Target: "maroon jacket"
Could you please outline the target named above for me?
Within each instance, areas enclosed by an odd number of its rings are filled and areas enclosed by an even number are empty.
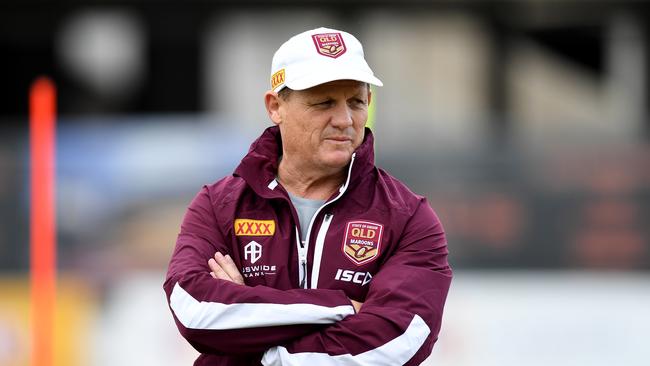
[[[414,194],[400,182],[374,165],[373,136],[367,128],[364,141],[354,154],[348,169],[347,182],[317,212],[311,222],[305,246],[300,245],[297,215],[286,192],[275,180],[281,148],[280,129],[271,126],[253,144],[234,174],[202,189],[190,204],[181,227],[164,286],[175,321],[182,335],[201,353],[194,365],[417,365],[428,357],[439,332],[444,305],[452,275],[447,259],[447,245],[441,224],[425,198]],[[206,261],[217,251],[230,255],[244,276],[246,286],[212,278]],[[356,314],[349,299],[364,302],[360,312]]]

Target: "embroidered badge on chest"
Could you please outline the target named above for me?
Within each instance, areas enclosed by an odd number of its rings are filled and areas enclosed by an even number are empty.
[[[372,261],[379,255],[381,248],[381,243],[384,225],[367,221],[357,220],[348,222],[346,228],[343,242],[342,249],[347,258],[357,265],[365,264]]]

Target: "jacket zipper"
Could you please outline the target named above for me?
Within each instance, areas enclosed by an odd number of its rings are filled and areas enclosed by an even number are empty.
[[[320,246],[317,244],[315,250],[314,257],[314,264],[312,267],[312,271],[311,286],[308,286],[306,278],[307,278],[307,254],[310,241],[311,230],[316,218],[323,208],[339,199],[346,191],[350,181],[352,167],[357,153],[353,153],[351,159],[345,184],[339,189],[339,194],[333,199],[325,203],[316,211],[311,220],[307,232],[307,236],[303,245],[300,241],[298,234],[298,228],[296,225],[296,230],[298,245],[300,272],[300,288],[316,288],[317,285],[324,241],[330,223],[333,215],[329,214],[326,216],[321,224],[317,238],[322,237],[323,242]],[[326,220],[328,215],[330,220]]]
[[[301,242],[297,225],[296,228],[296,236],[297,246],[299,261],[299,287],[307,289],[306,277],[307,279],[307,248],[303,242]]]
[[[311,276],[311,288],[317,288],[323,249],[326,236],[331,222],[333,218],[333,214],[329,213],[325,215],[325,216],[317,235],[315,245],[314,257]]]

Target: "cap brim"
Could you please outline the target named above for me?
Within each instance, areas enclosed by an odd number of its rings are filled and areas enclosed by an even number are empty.
[[[382,81],[375,77],[370,70],[362,70],[339,67],[323,67],[319,73],[309,73],[306,75],[293,78],[286,77],[285,85],[291,89],[296,90],[304,90],[318,85],[337,80],[354,80],[371,84],[377,86],[383,86]],[[288,75],[291,70],[287,70]]]

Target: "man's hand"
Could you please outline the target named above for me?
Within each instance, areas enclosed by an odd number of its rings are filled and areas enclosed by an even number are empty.
[[[356,313],[358,313],[360,311],[361,307],[363,304],[364,303],[360,302],[350,299],[351,302],[354,308]]]
[[[213,278],[218,279],[226,280],[237,284],[244,285],[243,277],[232,259],[228,254],[224,256],[219,252],[216,252],[214,257],[208,260],[208,264],[211,270],[210,274]],[[364,303],[350,299],[350,300],[356,312],[358,313]]]
[[[236,283],[237,284],[244,285],[244,281],[243,277],[232,259],[229,255],[223,256],[220,252],[216,252],[215,257],[208,260],[208,264],[211,270],[211,275],[213,278],[225,280]]]

